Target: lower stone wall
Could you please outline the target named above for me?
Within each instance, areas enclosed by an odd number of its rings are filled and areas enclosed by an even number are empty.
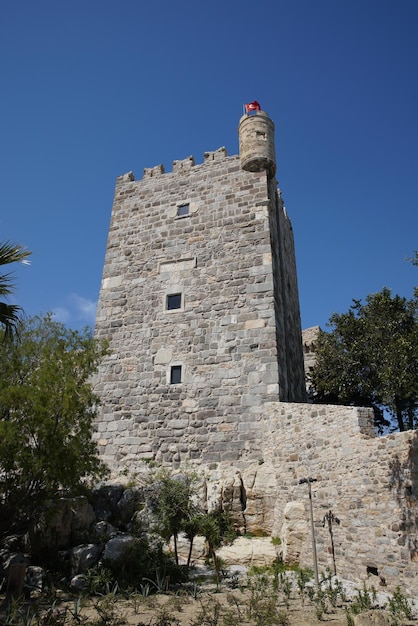
[[[300,484],[301,479],[310,477],[317,480],[311,484],[319,567],[334,569],[330,531],[326,516],[330,512],[341,521],[331,525],[335,550],[335,564],[338,575],[357,580],[366,578],[368,572],[380,576],[375,582],[386,583],[391,589],[400,584],[411,593],[418,590],[417,498],[418,494],[418,437],[415,431],[392,434],[378,438],[373,436],[372,415],[365,409],[331,406],[281,405],[271,412],[264,432],[265,442],[265,459],[274,469],[277,480],[277,494],[272,532],[279,535],[288,524],[284,513],[289,502],[304,502],[307,521],[309,500],[307,484]],[[309,531],[301,542],[301,562],[307,566],[312,563],[311,535]]]
[[[418,509],[418,437],[415,431],[392,434],[382,437],[374,437],[373,418],[371,410],[349,407],[272,402],[264,405],[264,414],[257,417],[257,440],[254,447],[263,451],[258,460],[248,457],[244,449],[240,461],[217,463],[208,461],[193,465],[189,459],[187,467],[193,467],[204,476],[204,503],[209,509],[219,505],[230,511],[242,531],[258,534],[268,533],[281,539],[283,557],[290,561],[298,560],[302,567],[312,568],[313,559],[310,527],[308,485],[299,481],[308,478],[316,479],[311,484],[313,512],[319,570],[335,569],[339,577],[359,582],[371,576],[370,584],[385,585],[389,591],[400,585],[405,594],[418,594],[418,550],[417,531]],[[331,513],[339,522],[333,521],[331,527],[334,552],[333,556],[330,528],[326,516]],[[131,466],[132,473],[141,469],[141,462]]]

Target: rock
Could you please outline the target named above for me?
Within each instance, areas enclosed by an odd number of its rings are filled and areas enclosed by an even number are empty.
[[[86,580],[84,575],[80,574],[73,577],[70,582],[70,586],[75,590],[78,592],[83,592],[86,587]]]
[[[191,559],[191,564],[193,564],[197,561],[204,561],[207,552],[206,547],[205,538],[201,536],[197,536],[194,538]],[[187,563],[188,556],[190,543],[184,534],[180,534],[178,537],[177,546],[178,553],[180,562]],[[172,538],[169,545],[171,551],[174,551],[174,544]]]
[[[141,487],[134,487],[132,488],[125,489],[121,497],[118,501],[116,506],[118,519],[124,524],[128,524],[132,519],[136,511],[143,507],[145,503],[145,498],[144,489]]]
[[[251,466],[243,474],[243,482],[246,492],[246,507],[244,512],[247,531],[256,533],[262,531],[270,534],[274,524],[274,509],[277,498],[278,490],[278,485],[274,466],[268,462]]]
[[[72,543],[78,543],[87,542],[91,533],[91,529],[96,519],[96,517],[92,506],[84,495],[71,499],[71,509],[72,513],[71,526],[71,539]]]
[[[93,491],[93,498],[92,502],[95,514],[98,520],[111,521],[114,517],[117,510],[117,505],[124,491],[122,484],[110,484],[108,485],[104,485]]]
[[[293,501],[285,505],[284,512],[284,521],[281,534],[282,544],[282,557],[285,563],[298,563],[303,546],[308,534],[308,525],[305,507],[302,502]]]
[[[90,568],[98,564],[102,551],[101,547],[99,545],[90,543],[91,544],[81,545],[76,547],[71,550],[70,558],[71,570],[71,575],[73,576],[84,573]]]
[[[106,543],[104,551],[102,557],[103,561],[116,561],[120,559],[124,554],[126,550],[130,548],[138,542],[138,538],[130,535],[125,534],[121,534],[112,538]]]
[[[231,514],[239,531],[245,531],[246,527],[244,514],[243,512],[246,507],[246,494],[242,478],[240,472],[235,470],[224,477],[221,488],[221,507],[223,511]]]
[[[216,551],[217,556],[219,557],[229,565],[247,566],[258,565],[256,566],[272,565],[278,556],[276,548],[273,544],[270,537],[264,538],[251,538],[239,537],[230,545],[224,546]]]
[[[117,529],[112,525],[108,522],[104,521],[100,521],[95,524],[93,528],[92,539],[98,543],[103,544],[107,542],[113,536],[111,535],[117,534]]]
[[[390,626],[394,623],[389,612],[381,610],[373,610],[362,613],[352,616],[353,622],[353,626]]]
[[[45,578],[45,572],[43,568],[38,566],[28,566],[26,572],[25,585],[30,593],[34,592],[37,593],[41,593],[43,589],[43,585]]]
[[[37,556],[46,553],[53,553],[67,548],[70,544],[72,517],[72,503],[71,499],[65,498],[61,498],[53,502],[49,503],[45,508],[43,515],[33,525],[29,531],[30,542],[33,555]]]

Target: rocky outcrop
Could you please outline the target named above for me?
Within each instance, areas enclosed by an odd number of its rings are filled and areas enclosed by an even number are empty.
[[[282,558],[285,563],[298,563],[303,547],[308,535],[308,526],[306,518],[306,513],[304,504],[300,502],[289,502],[284,509],[284,521],[281,535],[283,547]]]

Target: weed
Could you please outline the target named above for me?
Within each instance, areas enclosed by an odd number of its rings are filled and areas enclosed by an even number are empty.
[[[168,611],[166,607],[161,607],[158,612],[153,626],[180,626],[180,621],[176,618]]]
[[[333,584],[333,582],[331,578],[328,580],[328,584],[325,588],[324,591],[332,607],[335,608],[337,605],[338,597],[340,593],[340,588],[338,584],[337,583]]]
[[[375,604],[377,594],[375,589],[373,586],[370,590],[366,588],[365,583],[362,590],[357,590],[356,595],[351,604],[350,609],[351,613],[356,615],[365,611],[372,609],[374,602]]]
[[[240,603],[238,599],[233,593],[227,595],[227,601],[229,605],[235,607],[235,611],[238,617],[239,621],[239,623],[242,623],[243,619]]]
[[[205,603],[201,602],[201,607],[195,619],[190,624],[190,626],[220,626],[221,608],[221,604],[217,601],[208,601]]]
[[[315,611],[318,621],[322,621],[324,613],[328,612],[327,611],[326,593],[319,587],[314,595],[313,600],[315,607]]]
[[[287,610],[279,610],[277,613],[277,619],[276,624],[280,626],[290,626],[289,616]]]
[[[163,593],[167,591],[169,586],[169,576],[166,576],[165,572],[160,571],[158,568],[155,572],[155,578],[156,579],[152,580],[146,577],[143,577],[143,581],[152,585],[157,593]]]
[[[190,600],[181,595],[172,595],[169,600],[169,603],[173,610],[179,613],[183,612],[184,608],[183,608],[186,601]]]
[[[398,620],[404,618],[410,620],[413,618],[411,605],[409,603],[407,599],[401,592],[398,586],[390,599],[389,599],[388,603],[388,607],[391,614],[395,620],[395,625]]]
[[[88,570],[85,575],[85,595],[106,595],[116,590],[114,585],[117,585],[112,573],[108,568],[101,566],[97,566]]]
[[[254,622],[255,626],[272,626],[276,624],[286,624],[287,616],[287,611],[278,610],[278,586],[281,589],[285,597],[285,603],[287,607],[291,586],[287,586],[289,582],[286,576],[278,577],[272,580],[265,573],[261,575],[250,577],[248,587],[250,594],[247,609],[247,617]]]
[[[349,608],[348,607],[344,607],[344,610],[347,622],[347,626],[354,626],[354,622],[352,614]]]
[[[300,569],[297,573],[297,580],[296,578],[297,585],[301,599],[302,605],[303,605],[305,600],[305,596],[307,593],[307,584],[312,578],[311,573],[306,570]]]
[[[125,617],[120,613],[120,609],[117,604],[117,600],[116,596],[112,594],[109,594],[99,599],[94,605],[98,618],[92,622],[94,626],[123,626],[127,623]]]
[[[292,585],[287,575],[283,573],[279,573],[279,588],[281,591],[284,597],[284,603],[286,607],[286,609],[288,609],[290,604],[290,598],[292,589]]]

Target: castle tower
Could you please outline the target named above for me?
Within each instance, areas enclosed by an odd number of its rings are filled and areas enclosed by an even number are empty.
[[[172,172],[166,173],[161,165],[145,170],[142,180],[135,181],[131,172],[117,180],[96,322],[95,336],[109,340],[111,353],[101,365],[95,389],[102,401],[96,436],[103,458],[114,469],[133,468],[145,458],[164,463],[232,461],[261,458],[255,441],[266,403],[306,401],[297,283],[292,229],[275,178],[274,125],[266,113],[257,110],[255,114],[242,116],[239,127],[241,157],[228,157],[224,148],[204,154],[204,162],[196,166],[192,157],[174,162]]]

